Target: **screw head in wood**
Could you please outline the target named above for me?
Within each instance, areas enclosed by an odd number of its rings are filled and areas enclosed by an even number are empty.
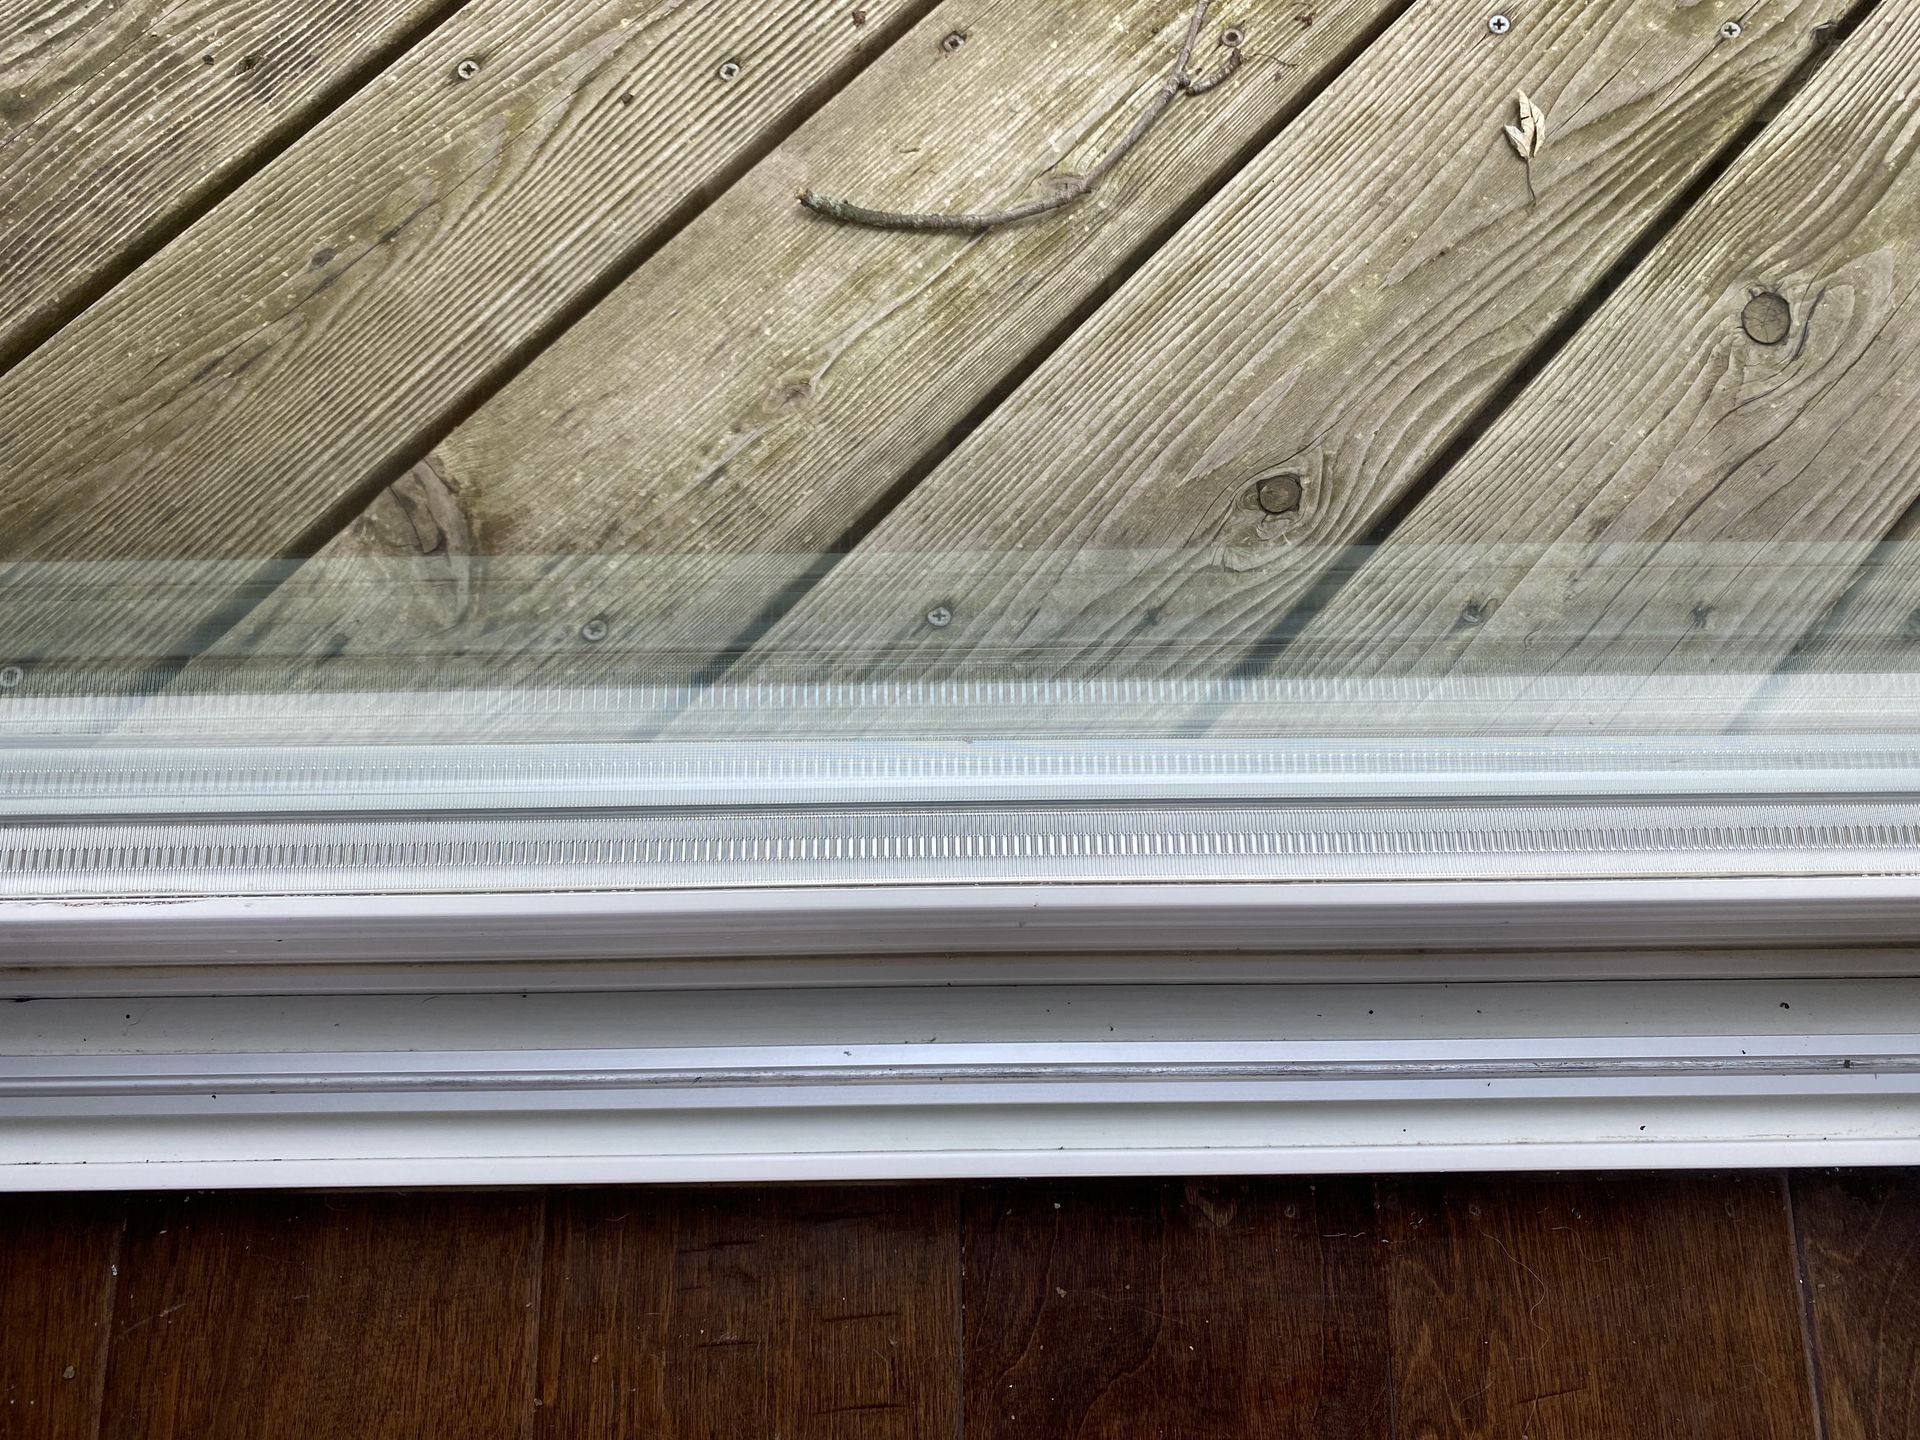
[[[926,615],[926,623],[933,628],[947,628],[952,622],[954,617],[952,610],[947,606],[941,605],[933,608]]]
[[[953,31],[946,35],[940,42],[941,49],[948,54],[956,53],[967,45],[968,35],[963,31]]]
[[[719,78],[723,81],[731,81],[739,77],[742,72],[742,65],[737,61],[731,59],[722,63],[717,72]]]
[[[24,669],[18,664],[8,664],[0,667],[0,689],[11,689],[20,685],[25,677]]]
[[[1790,303],[1777,292],[1763,290],[1752,295],[1742,312],[1742,325],[1747,335],[1757,343],[1764,345],[1778,345],[1786,340],[1791,332],[1792,316]]]
[[[1487,25],[1490,32],[1496,36],[1508,34],[1512,27],[1512,22],[1506,14],[1495,14],[1489,18]]]
[[[455,78],[462,81],[470,80],[478,73],[481,67],[477,59],[470,57],[459,62],[454,71]]]
[[[580,633],[582,638],[590,643],[597,643],[605,640],[610,632],[609,623],[603,618],[596,617],[582,625]]]
[[[1731,40],[1739,38],[1743,32],[1742,27],[1738,21],[1729,20],[1720,27],[1720,34],[1724,39]]]
[[[1229,49],[1237,49],[1241,47],[1244,41],[1244,33],[1239,27],[1233,27],[1225,30],[1220,37],[1220,46]]]

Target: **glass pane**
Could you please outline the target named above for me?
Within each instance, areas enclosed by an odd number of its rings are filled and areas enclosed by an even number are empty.
[[[759,7],[476,1],[430,23],[391,0],[326,104],[307,94],[271,134],[217,106],[119,215],[62,188],[37,119],[0,152],[0,442],[0,899],[950,883],[1427,880],[1912,874],[1920,848],[1920,533],[1920,4],[1774,0],[1759,8],[1633,0],[1474,3],[928,0]],[[100,116],[77,125],[68,163],[105,168],[137,142]]]

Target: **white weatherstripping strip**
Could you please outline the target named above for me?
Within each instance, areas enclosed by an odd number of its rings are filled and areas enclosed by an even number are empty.
[[[457,816],[419,815],[15,822],[0,830],[0,900],[362,895],[911,886],[1445,882],[1915,875],[1920,872],[1920,807],[1907,799],[1803,797],[1792,801],[1466,803],[1067,807],[1044,805]]]
[[[621,807],[1077,802],[1081,803],[1541,799],[1544,795],[1684,798],[1898,794],[1920,770],[1920,752],[1881,735],[1735,735],[1667,737],[1160,738],[850,740],[524,744],[76,746],[59,742],[11,745],[0,768],[0,816],[16,819],[399,811],[429,813]]]
[[[45,1002],[0,1010],[0,1186],[12,1189],[902,1178],[911,1176],[1320,1172],[1404,1169],[1910,1163],[1920,1158],[1920,982],[1904,980],[1769,982],[1051,987],[459,997],[409,1004],[353,998]]]

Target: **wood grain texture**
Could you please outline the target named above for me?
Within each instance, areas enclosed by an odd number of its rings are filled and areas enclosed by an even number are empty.
[[[36,1440],[92,1440],[96,1433],[115,1293],[115,1275],[124,1220],[123,1203],[113,1197],[33,1196],[0,1196],[0,1435],[32,1437]]]
[[[934,472],[749,655],[742,675],[1218,675],[1238,665],[1326,567],[1330,549],[1364,537],[1550,331],[1768,99],[1814,42],[1808,32],[1837,12],[1830,0],[1772,5],[1752,11],[1737,42],[1718,33],[1730,10],[1632,0],[1537,5],[1505,37],[1489,35],[1484,8],[1446,0],[1412,9]],[[1522,89],[1547,109],[1549,139],[1528,176],[1502,132]],[[953,618],[940,627],[925,618],[942,606]]]
[[[785,1440],[911,1440],[957,1433],[958,1227],[952,1191],[936,1187],[583,1192],[554,1198],[542,1306],[538,1437],[781,1436]]]
[[[1792,1180],[1794,1205],[1814,1321],[1814,1342],[1823,1403],[1826,1440],[1886,1440],[1920,1433],[1920,1185],[1912,1171],[1872,1171],[1847,1174],[1798,1174]]]
[[[1000,1184],[969,1191],[966,1206],[966,1432],[969,1437],[1179,1436],[1186,1440],[1263,1440],[1276,1436],[1356,1440],[1390,1434],[1386,1335],[1383,1323],[1384,1252],[1374,1229],[1367,1181]]]
[[[1844,589],[1795,646],[1778,672],[1761,685],[1740,718],[1743,725],[1754,730],[1811,729],[1830,734],[1837,730],[1899,726],[1914,709],[1916,680],[1920,678],[1920,507],[1910,508],[1860,565]]]
[[[127,581],[144,603],[94,620],[111,648],[156,656],[172,655],[231,595],[195,581],[188,561],[255,561],[287,551],[348,497],[400,469],[469,397],[752,155],[771,142],[929,0],[874,0],[859,11],[821,0],[475,0],[0,383],[0,562],[143,562]],[[17,662],[42,655],[69,602],[36,588],[11,607],[8,648]]]
[[[1098,7],[1037,6],[1022,0],[957,0],[938,9],[359,517],[215,650],[213,661],[259,683],[289,657],[289,683],[304,685],[397,662],[426,665],[449,651],[490,656],[497,678],[624,673],[678,679],[711,663],[948,442],[948,437],[1131,267],[1137,251],[1213,191],[1389,7],[1389,0],[1255,0],[1210,27],[1197,68],[1218,65],[1218,31],[1231,22],[1255,54],[1243,72],[1213,94],[1179,103],[1090,202],[1037,223],[979,237],[900,236],[832,224],[801,212],[793,193],[803,184],[919,210],[1016,201],[1086,167],[1124,132],[1164,78],[1193,11],[1183,0],[1120,0]],[[578,632],[598,617],[608,633],[590,644]]]
[[[1682,1175],[1572,1180],[1514,1178],[1381,1181],[1381,1222],[1391,1242],[1390,1295],[1397,1430],[1404,1437],[1571,1440],[1655,1437],[1702,1440],[1812,1440],[1814,1426],[1785,1193],[1779,1175],[1703,1178]]]
[[[8,0],[0,6],[0,369],[9,364],[159,235],[189,219],[218,190],[323,113],[334,93],[445,8],[444,0],[72,0]]]
[[[539,1196],[367,1195],[250,1196],[242,1194],[135,1202],[122,1257],[101,1431],[104,1437],[192,1437],[201,1440],[305,1436],[405,1440],[437,1435],[520,1440],[530,1420],[541,1241]]]
[[[1747,674],[1756,691],[1849,585],[1869,551],[1920,497],[1920,91],[1902,87],[1920,64],[1920,3],[1887,0],[1548,367],[1304,629],[1279,666],[1288,673],[1352,676]],[[1632,686],[1573,695],[1557,722],[1577,728],[1670,728],[1672,707],[1643,705]],[[1856,612],[1853,637],[1887,633],[1871,609]],[[1725,725],[1743,721],[1739,692],[1720,687]],[[1779,330],[1761,323],[1778,297]]]

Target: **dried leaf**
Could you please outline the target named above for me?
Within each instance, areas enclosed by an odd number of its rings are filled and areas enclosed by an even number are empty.
[[[1536,156],[1545,140],[1546,116],[1524,92],[1517,92],[1516,102],[1520,124],[1504,126],[1504,132],[1520,158],[1527,161]]]

